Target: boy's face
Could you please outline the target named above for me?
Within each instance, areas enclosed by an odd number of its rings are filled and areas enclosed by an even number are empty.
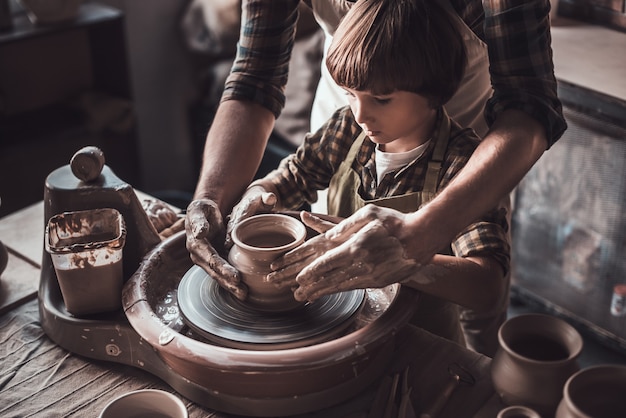
[[[343,88],[347,93],[349,103],[356,120],[372,141],[381,145],[381,149],[386,152],[405,152],[415,148],[428,140],[430,136],[435,122],[436,110],[430,107],[426,98],[417,94],[405,91],[397,91],[384,95],[375,95],[369,92],[360,91]]]

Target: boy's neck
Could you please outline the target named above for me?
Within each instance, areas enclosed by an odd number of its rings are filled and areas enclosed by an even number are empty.
[[[415,132],[410,140],[400,141],[396,140],[386,144],[378,144],[378,150],[387,153],[398,153],[411,151],[428,142],[432,137],[437,124],[439,110],[436,110],[433,114],[428,123],[424,124],[424,128]]]

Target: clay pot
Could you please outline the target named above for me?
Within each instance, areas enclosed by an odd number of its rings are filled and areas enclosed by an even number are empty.
[[[592,366],[579,371],[570,377],[563,388],[563,396],[556,413],[556,418],[590,418],[594,417],[611,418],[621,418],[626,417],[626,403],[624,399],[626,392],[626,366],[620,365],[606,365]]]
[[[535,411],[530,408],[524,406],[518,405],[510,406],[501,410],[498,414],[496,418],[541,418],[539,414]]]
[[[306,228],[301,221],[291,216],[280,214],[264,214],[253,216],[236,225],[232,232],[233,246],[228,255],[228,260],[240,273],[243,281],[248,287],[248,295],[246,302],[260,310],[269,311],[286,311],[302,305],[302,303],[294,299],[293,292],[290,288],[280,289],[273,284],[265,281],[267,274],[271,272],[270,265],[273,260],[302,244],[306,237]]]
[[[507,320],[500,328],[498,333],[499,347],[490,367],[494,387],[504,403],[508,405],[522,405],[533,409],[543,416],[553,416],[562,396],[563,387],[570,376],[579,370],[577,359],[582,349],[583,341],[579,333],[568,323],[558,318],[542,314],[525,314]]]
[[[124,418],[153,417],[188,418],[188,412],[186,406],[178,397],[171,393],[162,390],[154,389],[142,389],[126,393],[109,402],[100,414],[98,418]]]

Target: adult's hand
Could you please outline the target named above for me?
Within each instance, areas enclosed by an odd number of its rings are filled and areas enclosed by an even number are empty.
[[[225,245],[227,251],[231,248],[233,244],[231,235],[233,230],[236,225],[245,219],[256,214],[270,212],[276,205],[277,201],[277,197],[275,193],[267,190],[267,188],[258,184],[253,184],[245,191],[239,202],[233,209],[228,221],[226,235]]]
[[[358,288],[379,288],[411,278],[420,268],[417,262],[406,257],[404,246],[401,241],[402,233],[406,230],[405,219],[406,215],[392,209],[368,205],[335,226],[286,254],[272,264],[273,273],[269,274],[268,279],[280,286],[298,286],[293,295],[298,301],[313,300],[325,295]],[[309,214],[303,214],[302,219],[309,227],[322,229],[329,224],[313,217]],[[297,275],[294,282],[293,275],[300,270]]]
[[[245,300],[247,296],[247,287],[241,282],[239,272],[224,259],[217,251],[214,243],[224,242],[225,230],[221,213],[216,203],[208,199],[199,199],[191,202],[187,209],[185,225],[186,235],[186,246],[192,261],[203,269],[223,287],[240,300]]]

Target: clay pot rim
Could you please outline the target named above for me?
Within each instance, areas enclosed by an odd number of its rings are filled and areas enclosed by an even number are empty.
[[[257,214],[243,220],[235,226],[231,233],[231,237],[234,243],[238,246],[249,251],[252,250],[260,252],[270,252],[285,251],[296,247],[305,241],[307,232],[305,225],[297,218],[285,214],[277,213],[269,213],[265,214]],[[293,241],[281,246],[271,247],[254,247],[240,240],[238,236],[238,232],[251,224],[262,222],[268,219],[275,219],[274,224],[287,223],[292,226],[295,233],[295,236]]]
[[[506,418],[506,414],[512,412],[516,413],[521,417],[520,413],[530,418],[541,418],[541,416],[533,409],[527,406],[521,405],[511,405],[501,410],[498,415],[498,418]]]
[[[572,411],[576,414],[583,416],[587,415],[584,411],[580,410],[571,398],[570,387],[577,382],[575,381],[579,379],[581,375],[602,373],[608,371],[615,372],[617,370],[623,373],[626,378],[626,365],[605,363],[607,364],[599,364],[586,367],[576,372],[570,376],[564,385],[563,390],[563,400]]]
[[[507,352],[507,353],[520,361],[532,364],[539,364],[548,367],[558,367],[575,359],[581,354],[583,347],[583,340],[581,335],[572,325],[561,319],[551,315],[540,313],[529,313],[518,315],[509,319],[501,325],[498,331],[498,340],[500,344]],[[569,336],[573,339],[574,346],[568,356],[562,359],[549,361],[532,359],[521,355],[513,350],[505,339],[503,335],[507,328],[511,326],[511,323],[532,319],[532,318],[550,321],[557,322],[565,327]]]

